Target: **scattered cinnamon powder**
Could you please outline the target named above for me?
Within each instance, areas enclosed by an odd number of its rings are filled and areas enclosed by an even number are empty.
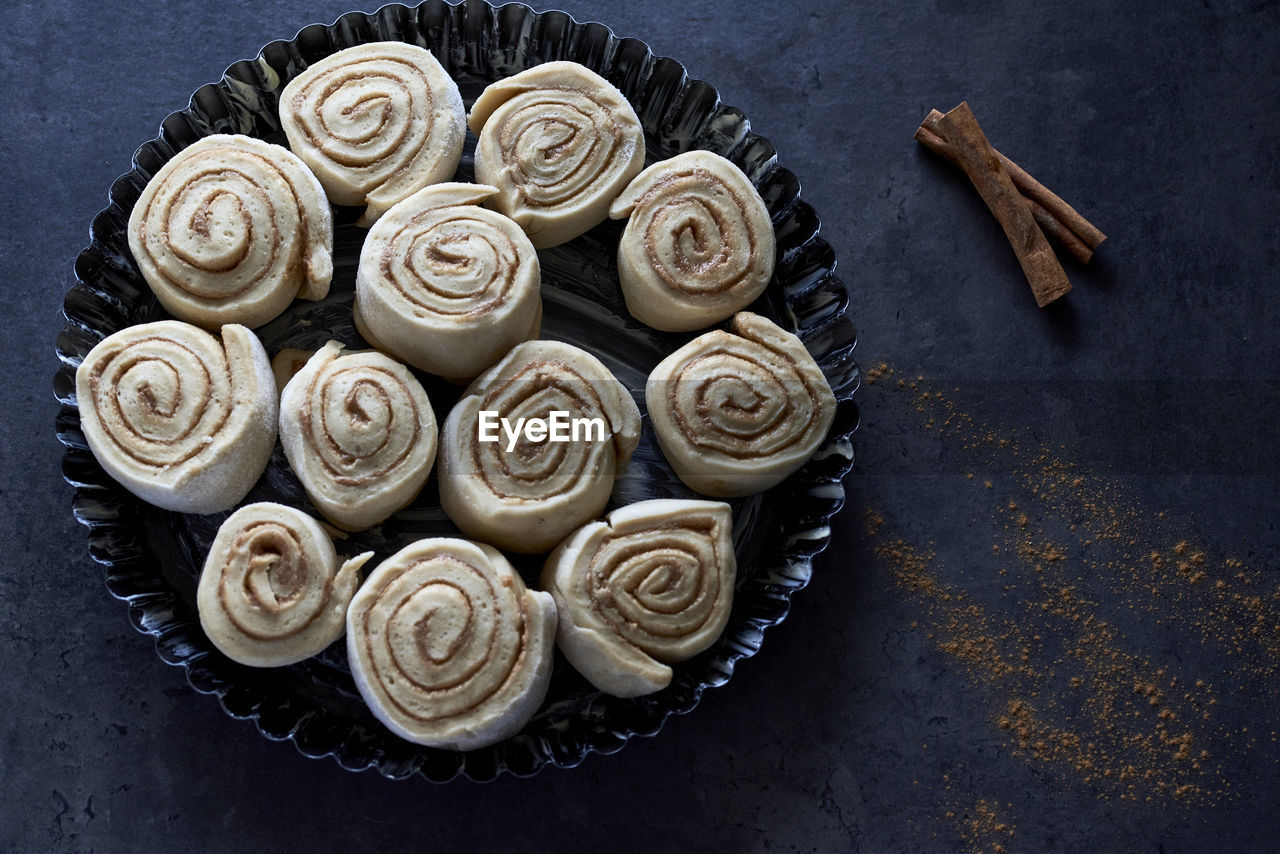
[[[976,852],[990,852],[990,854],[1006,854],[1016,832],[1015,828],[1009,821],[1002,817],[996,806],[985,799],[979,799],[973,807],[962,813],[955,810],[950,811],[951,815],[957,822],[960,834],[971,851]]]
[[[880,364],[872,366],[865,371],[864,376],[865,383],[873,384],[882,379],[893,370],[885,362]]]
[[[955,567],[938,557],[932,546],[920,546],[893,535],[882,511],[872,511],[866,528],[875,552],[899,586],[921,606],[921,625],[937,649],[951,658],[970,681],[984,689],[992,725],[1010,751],[1035,765],[1064,772],[1103,798],[1135,803],[1163,799],[1211,805],[1234,796],[1229,770],[1261,743],[1269,744],[1271,761],[1278,762],[1275,732],[1263,736],[1224,718],[1270,720],[1261,711],[1280,701],[1280,589],[1273,578],[1230,557],[1213,557],[1185,536],[1170,536],[1162,513],[1151,512],[1128,498],[1119,484],[1079,467],[1066,453],[1027,443],[1023,433],[981,426],[946,393],[921,379],[904,379],[884,363],[867,372],[867,381],[910,396],[911,406],[949,453],[964,454],[970,469],[986,464],[1011,474],[994,482],[966,476],[980,524],[989,524],[991,547]],[[1012,824],[999,822],[986,801],[973,808],[950,810],[971,850],[999,850],[1013,837]],[[989,585],[997,578],[1004,582],[998,604],[992,606]]]

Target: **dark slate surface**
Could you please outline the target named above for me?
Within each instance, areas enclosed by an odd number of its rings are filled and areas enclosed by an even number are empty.
[[[585,2],[565,6],[679,59],[748,114],[803,183],[852,292],[863,365],[892,367],[859,394],[865,412],[846,506],[812,583],[754,661],[657,736],[571,770],[486,785],[394,783],[308,759],[231,719],[159,660],[104,589],[59,477],[50,385],[60,302],[91,220],[132,152],[193,90],[268,41],[351,8],[343,2],[134,3],[126,12],[56,1],[7,4],[0,44],[4,266],[3,407],[14,426],[0,437],[4,465],[0,589],[0,848],[9,851],[452,849],[531,851],[629,848],[832,851],[1271,851],[1279,787],[1275,497],[1280,234],[1280,8],[1273,2],[1023,4],[961,0],[922,4]],[[995,144],[1092,218],[1111,238],[1093,265],[1066,264],[1076,288],[1064,304],[1038,311],[1001,233],[961,175],[916,147],[910,135],[930,107],[947,108],[967,98]],[[1077,464],[1061,493],[1026,496],[1018,478],[1042,444],[1054,465]],[[1065,561],[1017,551],[1042,535],[1067,544]],[[1084,532],[1112,520],[1111,558]],[[922,576],[906,558],[932,553]]]

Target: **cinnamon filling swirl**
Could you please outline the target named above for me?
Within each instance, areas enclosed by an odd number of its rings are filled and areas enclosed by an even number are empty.
[[[521,344],[474,382],[446,420],[441,436],[440,500],[448,516],[467,534],[519,552],[547,551],[573,529],[602,510],[612,490],[615,476],[625,468],[639,440],[640,412],[627,391],[598,359],[567,343],[539,340]],[[493,441],[482,438],[481,413],[510,425],[540,419],[548,421],[556,414],[597,424],[600,429],[575,441],[536,440],[526,433]]]
[[[707,151],[691,151],[653,165],[636,177],[610,208],[610,217],[630,217],[618,248],[619,277],[628,309],[638,320],[664,331],[683,331],[701,328],[720,321],[748,305],[762,293],[774,273],[776,246],[767,207],[748,179],[731,161]]]
[[[130,215],[129,246],[141,273],[165,309],[180,319],[213,329],[227,322],[257,327],[279,315],[295,297],[317,300],[326,296],[332,274],[332,220],[321,186],[302,162],[286,149],[242,135],[215,135],[201,139],[176,155],[151,179]]]
[[[464,750],[497,741],[519,731],[543,699],[550,673],[551,642],[557,617],[549,595],[528,590],[508,562],[492,547],[463,540],[427,539],[408,546],[379,566],[370,576],[352,604],[348,617],[348,649],[358,687],[374,713],[398,735],[421,744]]]
[[[359,224],[370,227],[387,209],[423,187],[449,179],[457,169],[465,136],[465,116],[457,86],[429,50],[399,42],[374,42],[341,50],[308,67],[285,87],[281,97],[281,123],[291,147],[316,174],[332,201],[338,204],[369,206]]]
[[[672,354],[655,368],[646,385],[646,401],[660,446],[678,476],[693,489],[719,498],[750,494],[774,486],[804,464],[824,438],[834,418],[835,400],[824,375],[798,339],[761,316],[743,312],[734,315],[730,333],[718,330],[704,334]]]
[[[289,382],[282,395],[281,436],[287,458],[318,510],[340,527],[356,530],[375,525],[416,497],[429,475],[436,453],[436,421],[424,388],[405,367],[379,352],[341,354],[342,344],[329,341]]]
[[[736,564],[731,538],[732,519],[727,503],[677,500],[652,500],[629,505],[612,512],[604,522],[590,523],[570,536],[549,558],[542,573],[542,585],[553,594],[560,617],[557,642],[572,664],[600,689],[621,696],[636,696],[660,690],[673,678],[671,666],[707,649],[722,632],[730,610]]]
[[[469,379],[501,357],[512,346],[537,334],[541,316],[540,269],[536,252],[516,223],[477,204],[497,191],[484,185],[446,183],[423,189],[396,205],[372,228],[363,247],[357,277],[355,318],[362,335],[419,368],[456,381]]]
[[[616,88],[587,67],[571,62],[548,62],[488,86],[474,105],[467,121],[479,138],[475,158],[476,179],[499,189],[489,204],[522,225],[537,248],[554,246],[580,235],[606,218],[609,204],[644,165],[644,134],[633,108]]]
[[[260,342],[249,330],[235,324],[222,327],[222,341],[196,327],[176,320],[127,327],[103,340],[86,355],[76,374],[77,398],[82,428],[94,457],[113,478],[139,497],[165,509],[196,513],[218,512],[234,505],[246,494],[265,468],[276,438],[277,401],[271,369]]]
[[[234,660],[250,666],[284,666],[315,655],[339,637],[344,630],[346,609],[359,583],[358,568],[371,556],[369,552],[340,565],[332,543],[317,522],[294,508],[265,501],[240,508],[222,524],[204,564],[196,596],[202,627],[218,649]]]

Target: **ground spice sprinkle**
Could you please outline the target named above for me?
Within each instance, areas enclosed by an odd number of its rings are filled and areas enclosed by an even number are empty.
[[[868,511],[865,529],[876,555],[897,586],[920,607],[916,626],[987,698],[990,722],[1007,749],[1034,765],[1090,788],[1100,798],[1136,803],[1168,799],[1189,804],[1213,804],[1231,798],[1238,784],[1230,771],[1247,755],[1278,762],[1277,737],[1265,711],[1280,702],[1280,590],[1275,577],[1231,557],[1211,555],[1185,531],[1172,535],[1164,513],[1137,506],[1114,479],[1082,468],[1065,451],[1049,449],[1023,431],[990,428],[975,421],[949,391],[880,363],[865,373],[867,383],[906,396],[925,429],[934,432],[947,454],[964,455],[977,523],[991,545],[962,566],[939,557],[933,543],[913,543],[896,534],[883,509]],[[987,800],[946,811],[971,850],[1004,850],[1015,834],[1013,821],[1000,818]],[[986,466],[1009,472],[1007,477],[979,478],[972,473]],[[994,577],[1002,581],[998,604],[983,594]]]

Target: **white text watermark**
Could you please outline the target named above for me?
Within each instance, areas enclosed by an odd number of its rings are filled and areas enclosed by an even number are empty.
[[[604,419],[598,417],[590,418],[585,417],[575,418],[567,411],[551,410],[547,417],[517,418],[513,426],[510,420],[493,410],[480,410],[478,424],[478,437],[480,442],[493,443],[501,441],[500,429],[507,439],[506,452],[514,451],[522,435],[528,442],[539,443],[546,441],[554,442],[605,441],[609,433]]]

